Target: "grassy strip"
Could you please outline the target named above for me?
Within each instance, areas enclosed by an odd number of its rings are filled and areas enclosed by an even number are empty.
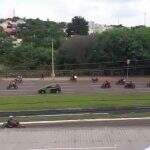
[[[47,95],[27,96],[7,97],[0,97],[0,111],[12,111],[31,110],[38,110],[49,109],[68,108],[120,108],[149,106],[150,106],[150,94],[138,94],[126,95],[106,94],[98,94],[94,95]]]

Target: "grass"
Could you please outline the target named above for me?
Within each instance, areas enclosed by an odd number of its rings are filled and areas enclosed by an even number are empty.
[[[108,94],[98,94],[94,95],[47,95],[27,96],[19,96],[13,97],[15,96],[7,97],[0,97],[0,111],[14,111],[33,110],[37,110],[52,109],[56,109],[63,108],[61,109],[70,108],[120,108],[139,107],[150,107],[150,94],[134,94],[126,95]]]

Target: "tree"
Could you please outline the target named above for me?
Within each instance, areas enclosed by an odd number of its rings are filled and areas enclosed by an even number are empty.
[[[89,28],[88,23],[83,17],[81,17],[75,16],[72,20],[72,22],[70,23],[68,23],[66,33],[67,31],[68,36],[70,37],[72,35],[88,35]]]
[[[17,37],[23,39],[23,42],[29,44],[29,43],[33,45],[35,47],[43,47],[47,48],[51,46],[51,42],[53,38],[56,42],[55,43],[55,48],[58,48],[61,39],[64,38],[65,34],[62,28],[58,23],[50,21],[43,21],[39,19],[28,19],[24,21],[27,23],[23,24],[20,24],[18,27],[17,33]]]
[[[43,65],[47,65],[50,64],[51,60],[50,53],[50,49],[42,47],[39,47],[35,49],[31,44],[24,44],[20,46],[15,48],[11,51],[8,54],[6,58],[8,62],[7,63],[8,66],[13,67],[17,67],[15,66],[27,69],[34,69],[39,67]]]
[[[59,49],[58,50],[58,54],[56,59],[58,64],[71,64],[76,63],[74,64],[86,63],[87,61],[88,56],[88,52],[92,47],[94,43],[95,37],[96,36],[89,35],[87,36],[76,36],[68,39],[64,41],[63,42]]]
[[[15,48],[12,43],[13,39],[2,30],[4,29],[0,27],[0,65],[7,67],[7,66],[12,68],[17,66],[21,67],[23,66],[29,69],[35,69],[41,66],[45,66],[50,65],[51,61],[51,42],[53,38],[54,44],[56,61],[57,65],[62,66],[66,64],[78,64],[77,65],[84,63],[96,63],[107,62],[109,61],[112,66],[118,61],[125,61],[126,59],[139,60],[150,59],[150,27],[140,26],[129,28],[121,26],[113,26],[113,28],[101,33],[94,34],[88,35],[88,23],[84,18],[80,17],[74,17],[71,22],[67,26],[65,22],[59,23],[54,22],[50,21],[44,21],[37,19],[24,19],[25,23],[17,26],[17,30],[16,39],[19,38],[24,39],[21,45]],[[64,31],[68,26],[67,31],[68,36],[77,35],[66,39]],[[14,19],[17,20],[17,18]]]
[[[6,60],[6,57],[8,54],[13,48],[12,40],[8,37],[6,33],[4,33],[1,29],[0,34],[0,62],[1,64],[5,64]]]
[[[136,35],[136,38],[140,40],[142,42],[140,43],[143,47],[143,58],[146,59],[150,59],[150,27],[140,26],[139,26],[132,28],[132,29]]]
[[[116,61],[120,60],[121,61],[128,59],[127,58],[131,59],[135,58],[138,59],[142,59],[143,57],[143,49],[142,40],[136,36],[135,32],[133,30],[123,27],[125,28],[114,28],[110,30],[104,32],[100,34],[97,34],[97,39],[94,45],[93,46],[91,53],[89,53],[89,61],[92,62],[111,61],[115,62]]]

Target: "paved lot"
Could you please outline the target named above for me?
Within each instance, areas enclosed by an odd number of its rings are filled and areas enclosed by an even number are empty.
[[[37,128],[15,129],[0,129],[0,149],[5,150],[146,150],[150,145],[150,126],[137,125],[131,126],[98,126],[98,124],[84,125],[77,124],[72,126],[66,124],[66,125],[53,126],[46,128]]]
[[[122,86],[116,85],[115,82],[120,78],[116,78],[104,77],[99,79],[101,80],[97,83],[93,83],[91,82],[91,78],[87,77],[88,78],[80,78],[78,82],[76,83],[71,82],[70,83],[69,78],[62,78],[58,79],[54,82],[50,81],[50,79],[44,80],[45,81],[38,79],[25,79],[23,83],[19,85],[19,89],[17,90],[6,90],[6,88],[8,84],[10,79],[4,80],[4,79],[0,81],[0,95],[32,95],[37,94],[38,89],[46,85],[48,85],[51,83],[58,83],[60,84],[62,88],[62,92],[66,94],[72,94],[81,93],[85,94],[89,93],[110,92],[129,93],[134,92],[150,92],[150,88],[147,88],[146,85],[149,80],[150,82],[150,78],[141,78],[143,77],[137,78],[139,77],[134,78],[130,78],[130,80],[134,81],[136,84],[136,89],[124,89],[124,87]],[[111,81],[112,85],[112,88],[110,89],[102,89],[100,88],[101,84],[106,80],[107,80]]]

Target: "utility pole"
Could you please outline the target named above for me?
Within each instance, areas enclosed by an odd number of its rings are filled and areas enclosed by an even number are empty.
[[[127,59],[127,72],[126,77],[128,81],[129,75],[129,71],[130,59]]]
[[[144,26],[146,26],[146,18],[147,20],[146,16],[147,18],[147,13],[145,11],[144,16]]]
[[[118,25],[120,25],[120,17],[118,15],[117,20]]]
[[[16,17],[16,11],[14,7],[13,10],[13,17]]]
[[[51,58],[52,60],[51,65],[52,69],[51,67],[52,71],[51,76],[54,81],[55,76],[55,72],[54,63],[54,42],[52,38],[52,40],[51,47],[52,45],[51,50],[52,51]]]

